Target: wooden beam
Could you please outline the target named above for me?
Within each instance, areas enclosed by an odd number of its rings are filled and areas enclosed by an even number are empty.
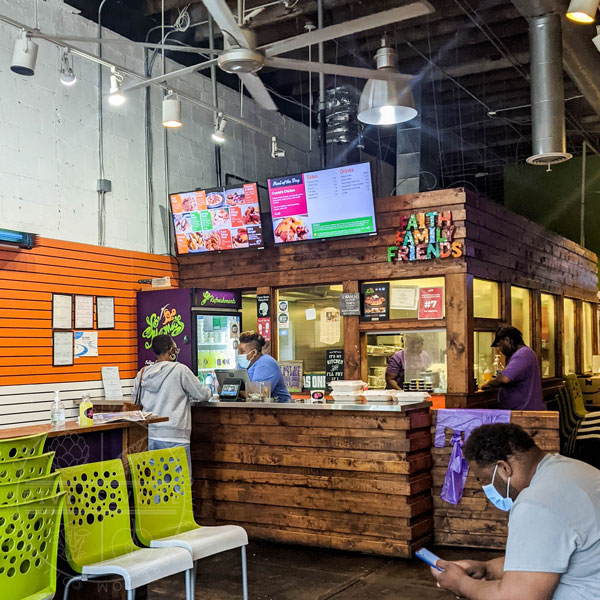
[[[361,356],[361,344],[359,326],[359,316],[353,316],[351,317],[343,317],[344,349],[344,377],[348,380],[356,380],[360,379],[361,373],[361,358],[366,361],[366,354]],[[359,293],[359,284],[357,280],[343,282],[343,293]]]

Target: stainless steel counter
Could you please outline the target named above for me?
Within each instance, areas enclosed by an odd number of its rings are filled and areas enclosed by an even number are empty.
[[[191,402],[192,407],[229,408],[255,408],[270,409],[295,410],[347,411],[374,412],[405,412],[408,410],[431,407],[432,403],[428,401],[406,404],[316,404],[294,403],[274,403],[238,402],[229,402],[210,401],[206,402]]]

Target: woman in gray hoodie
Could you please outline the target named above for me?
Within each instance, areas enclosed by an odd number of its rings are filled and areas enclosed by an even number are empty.
[[[149,433],[148,448],[152,450],[181,446],[185,448],[191,473],[190,437],[191,431],[191,400],[208,400],[211,396],[211,390],[206,386],[202,385],[187,366],[177,362],[178,348],[174,340],[168,335],[157,335],[152,342],[152,349],[156,356],[156,362],[141,369],[135,380],[132,393],[135,402],[142,405],[143,410],[152,412],[158,415],[168,417],[169,421],[149,425]]]

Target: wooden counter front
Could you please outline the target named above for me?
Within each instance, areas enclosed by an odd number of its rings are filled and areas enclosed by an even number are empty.
[[[332,410],[328,406],[290,405],[241,405],[234,406],[205,405],[193,407],[192,449],[195,510],[199,522],[206,524],[240,524],[252,538],[409,558],[415,550],[430,541],[432,532],[431,419],[428,403],[388,410],[365,407],[372,410]]]

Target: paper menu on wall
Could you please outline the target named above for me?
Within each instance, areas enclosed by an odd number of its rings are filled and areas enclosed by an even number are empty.
[[[123,395],[118,366],[103,366],[101,370],[102,372],[102,378],[105,395],[105,400],[123,400]]]
[[[391,286],[391,293],[390,308],[398,310],[408,310],[413,311],[417,309],[419,297],[419,286]]]

